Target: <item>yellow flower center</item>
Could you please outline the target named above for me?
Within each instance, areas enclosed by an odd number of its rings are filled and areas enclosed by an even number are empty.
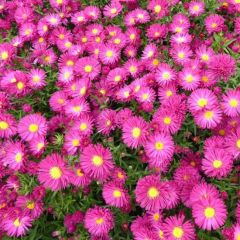
[[[119,179],[123,179],[124,177],[123,173],[119,171],[117,175]]]
[[[15,221],[13,223],[14,226],[16,227],[20,227],[21,225],[21,221],[20,223],[19,218],[15,219]]]
[[[173,95],[172,91],[171,90],[167,90],[166,92],[166,96],[169,97]]]
[[[209,56],[207,54],[203,54],[201,57],[202,60],[204,61],[208,61],[209,60]]]
[[[88,41],[87,37],[82,37],[82,42],[85,43]]]
[[[234,108],[236,108],[237,107],[239,103],[238,103],[237,99],[231,99],[229,102],[230,106]]]
[[[64,37],[64,34],[59,34],[59,37],[61,40],[64,39],[65,35]]]
[[[81,110],[82,109],[81,106],[74,106],[73,109],[74,112],[79,113]]]
[[[16,162],[18,163],[22,161],[22,153],[17,153],[15,157]]]
[[[35,207],[35,203],[33,201],[29,201],[27,204],[27,208],[31,210],[33,210]]]
[[[172,233],[174,237],[178,239],[182,238],[182,237],[184,233],[183,229],[181,228],[183,227],[174,227],[173,232]]]
[[[216,28],[217,26],[217,24],[216,23],[212,23],[211,26],[212,28]]]
[[[190,74],[189,73],[186,77],[186,82],[190,83],[193,82],[194,79],[192,75]]]
[[[110,10],[111,14],[115,14],[117,11],[117,9],[115,8],[113,8]]]
[[[164,72],[162,75],[163,79],[168,80],[170,79],[170,73],[168,72]]]
[[[197,103],[199,107],[205,107],[206,106],[208,102],[207,99],[203,98],[200,98]]]
[[[37,132],[39,128],[37,124],[30,124],[29,127],[29,131],[33,133]]]
[[[84,71],[87,73],[91,73],[93,69],[94,68],[90,65],[86,65],[84,68]]]
[[[135,73],[137,69],[136,68],[135,66],[131,66],[129,69],[131,73]]]
[[[7,51],[3,51],[2,53],[1,51],[1,59],[4,60],[8,59],[9,55]]]
[[[40,150],[44,147],[44,143],[40,142],[37,144],[37,149]]]
[[[137,127],[136,127],[134,128],[133,128],[132,132],[132,136],[135,138],[139,138],[141,134],[141,129]]]
[[[32,29],[27,29],[24,31],[25,35],[30,35],[32,31],[30,30]]]
[[[153,199],[159,196],[159,192],[157,188],[153,187],[152,187],[148,190],[148,194],[149,198]]]
[[[24,87],[25,86],[23,82],[18,82],[17,84],[17,88],[20,90],[22,90]]]
[[[56,0],[57,4],[59,5],[63,3],[63,0]]]
[[[206,83],[209,81],[207,76],[202,76],[201,80]]]
[[[115,44],[120,44],[121,42],[122,41],[118,38],[117,37],[114,41]]]
[[[209,218],[213,218],[215,215],[215,209],[211,207],[207,207],[204,211],[204,213],[205,217],[209,219]]]
[[[213,163],[213,167],[217,169],[221,168],[222,164],[222,161],[220,160],[214,160]]]
[[[159,238],[162,239],[164,238],[164,232],[161,230],[159,230]]]
[[[143,100],[147,100],[149,98],[149,94],[145,93],[143,95],[142,93],[142,98]]]
[[[8,123],[4,121],[0,121],[0,128],[1,130],[5,130],[8,129],[9,125]]]
[[[152,63],[154,66],[158,66],[159,64],[159,60],[157,59],[153,59]]]
[[[113,192],[113,196],[116,198],[120,198],[122,195],[121,191],[117,190],[114,190]]]
[[[96,221],[97,224],[100,225],[104,222],[104,220],[101,216],[100,218],[97,218]]]
[[[75,147],[79,146],[80,144],[79,140],[77,139],[73,139],[72,141],[72,145]]]
[[[175,30],[175,32],[180,33],[182,32],[182,28],[180,27],[176,27]],[[183,55],[183,57],[184,57],[184,56]]]
[[[219,132],[220,135],[223,136],[225,135],[225,130],[224,129],[220,129]]]
[[[193,8],[194,11],[198,12],[200,9],[199,5],[194,5]]]
[[[33,82],[35,82],[36,83],[40,81],[40,77],[38,75],[34,75],[33,78]]]
[[[97,34],[98,32],[98,31],[95,27],[92,31],[93,34]]]
[[[58,167],[52,167],[50,170],[50,175],[52,179],[57,179],[61,178],[62,174],[62,170]]]
[[[240,149],[240,139],[238,139],[236,143],[237,148]]]
[[[114,80],[115,82],[119,82],[121,80],[121,76],[120,75],[116,75],[118,76],[115,76]]]
[[[110,58],[113,56],[113,51],[109,50],[106,52],[106,56]]]
[[[58,102],[59,104],[63,104],[64,103],[64,99],[60,98],[59,97]]]
[[[178,56],[180,59],[184,59],[185,55],[183,52],[180,52],[179,51]]]
[[[130,39],[133,40],[135,39],[135,34],[131,33],[133,34],[130,34]]]
[[[158,141],[155,143],[155,149],[159,151],[160,151],[164,148],[164,144],[162,142]]]
[[[76,174],[78,174],[76,175],[80,177],[84,176],[83,171],[82,173],[81,169],[77,169]]]
[[[92,161],[94,165],[98,167],[99,166],[103,165],[103,158],[101,156],[95,155],[94,157],[93,155]]]
[[[80,126],[80,130],[83,131],[87,129],[87,124],[85,123],[81,123]]]
[[[74,64],[74,62],[72,60],[68,60],[66,63],[67,66],[73,66]]]
[[[153,217],[154,221],[158,221],[160,218],[160,214],[159,213],[155,213],[154,215],[153,213]]]
[[[210,120],[212,119],[214,114],[213,115],[213,111],[206,111],[204,114],[205,119]]]
[[[166,125],[167,125],[171,124],[171,120],[172,121],[170,117],[165,117],[163,120]]]
[[[160,5],[156,5],[154,8],[154,12],[156,13],[160,13],[161,9],[161,6]]]
[[[98,35],[95,39],[95,40],[98,44],[101,40],[101,39]]]
[[[110,126],[111,125],[111,121],[109,120],[106,121],[106,126]]]
[[[71,72],[67,71],[64,73],[64,79],[66,79],[66,80],[70,78],[71,74]]]

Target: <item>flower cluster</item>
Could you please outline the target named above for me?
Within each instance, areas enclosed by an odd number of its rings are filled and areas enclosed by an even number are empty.
[[[85,4],[89,1],[63,0],[16,0],[10,1],[0,0],[0,177],[0,236],[19,237],[26,235],[32,240],[38,235],[43,239],[71,236],[95,240],[121,239],[150,240],[179,240],[216,239],[240,240],[240,203],[237,199],[240,195],[239,177],[240,141],[240,98],[238,61],[240,52],[240,0],[183,1],[175,0],[112,0],[104,6]],[[49,230],[40,229],[49,225]]]

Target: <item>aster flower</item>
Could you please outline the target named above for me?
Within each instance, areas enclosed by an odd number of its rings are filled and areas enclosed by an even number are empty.
[[[202,168],[204,172],[207,176],[212,177],[220,178],[225,177],[229,174],[232,169],[233,163],[233,159],[231,155],[229,153],[222,149],[214,149],[210,150],[210,148],[206,153],[205,151],[205,156],[203,160],[202,161]]]
[[[111,19],[117,16],[122,10],[122,5],[118,2],[114,1],[113,0],[110,4],[105,6],[103,10],[103,12],[104,16],[109,17]]]
[[[205,18],[205,26],[208,33],[211,34],[215,32],[219,32],[223,30],[224,24],[224,18],[221,16],[216,14],[213,14],[209,15],[209,16]]]
[[[123,134],[122,139],[123,137],[123,142],[128,146],[132,148],[136,148],[144,143],[146,140],[148,132],[148,126],[147,124],[142,118],[138,117],[130,117],[127,122],[123,123],[123,127],[122,128]]]
[[[43,137],[38,137],[36,138],[35,138],[29,142],[29,149],[33,155],[39,156],[40,155],[43,153],[47,144],[45,138]]]
[[[165,37],[166,37],[168,31],[166,25],[163,25],[156,23],[151,25],[147,28],[147,37],[151,40],[156,40],[161,39]]]
[[[143,208],[150,211],[157,211],[157,210],[165,208],[168,200],[168,190],[169,190],[164,183],[165,182],[161,182],[158,176],[152,176],[150,175],[139,179],[135,190],[136,202]]]
[[[90,136],[92,134],[93,128],[93,119],[89,116],[91,115],[84,114],[75,121],[74,122],[72,128],[72,130],[77,131],[78,131],[80,135]]]
[[[5,113],[1,113],[0,116],[0,137],[3,138],[9,138],[13,136],[17,133],[17,128],[16,123],[17,125],[15,118],[10,114]]]
[[[99,73],[101,68],[98,61],[96,59],[89,57],[83,57],[85,58],[80,58],[76,63],[75,67],[74,68],[76,72],[81,74],[83,77],[87,77],[91,79],[91,80],[98,76]]]
[[[200,77],[198,71],[192,69],[187,67],[185,67],[179,74],[179,83],[185,91],[186,90],[195,90],[199,85],[200,81]]]
[[[156,72],[156,80],[160,85],[161,86],[166,86],[173,82],[176,78],[176,72],[172,69],[170,65],[166,64],[160,64]]]
[[[204,12],[204,8],[205,6],[204,2],[200,1],[191,1],[189,5],[189,11],[190,15],[195,16],[199,16]]]
[[[192,52],[188,45],[184,46],[180,45],[181,46],[177,46],[170,51],[170,55],[171,54],[173,59],[175,63],[182,65],[186,64],[190,59],[191,55],[192,57]]]
[[[24,163],[26,160],[26,156],[25,147],[22,142],[16,141],[18,142],[8,142],[6,146],[6,154],[4,158],[3,157],[3,162],[11,169],[15,171],[17,171],[22,168]]]
[[[226,54],[218,54],[214,56],[213,56],[210,62],[209,63],[209,70],[210,72],[216,79],[221,80],[228,81],[231,76],[234,75],[234,74],[236,70],[236,65],[235,61],[230,55]]]
[[[174,46],[184,44],[190,44],[192,40],[192,38],[190,34],[186,33],[178,33],[173,35],[172,34],[170,41],[172,46]]]
[[[192,92],[188,99],[188,104],[190,111],[194,113],[195,112],[200,111],[204,109],[211,109],[219,105],[218,104],[217,98],[211,90],[205,89],[197,89]]]
[[[205,230],[214,230],[219,228],[224,225],[225,221],[227,217],[227,212],[226,207],[223,201],[219,198],[208,198],[210,199],[205,199],[193,204],[192,209],[193,218],[194,218],[196,225]]]
[[[86,17],[89,20],[93,20],[91,21],[97,20],[100,16],[101,12],[99,8],[95,6],[88,6],[84,9],[84,13]]]
[[[235,130],[237,131],[230,134],[226,137],[226,142],[225,140],[224,145],[229,153],[230,153],[235,157],[233,158],[237,158],[240,154],[240,128],[238,128]]]
[[[219,192],[215,186],[211,184],[208,184],[204,182],[200,182],[200,183],[195,184],[192,189],[190,193],[189,199],[191,206],[198,202],[202,200],[213,199],[219,198],[220,196]]]
[[[98,114],[97,125],[98,131],[104,134],[104,135],[108,135],[111,131],[115,129],[116,125],[116,120],[115,122],[116,116],[116,112],[114,110],[108,109],[104,109],[106,110],[101,111],[99,115]]]
[[[202,63],[209,64],[209,63],[214,55],[214,53],[213,49],[205,45],[201,45],[200,47],[196,49],[196,55],[197,57]]]
[[[21,37],[25,40],[27,41],[33,39],[34,35],[35,37],[36,31],[36,26],[32,23],[24,23],[24,25],[23,23],[19,29],[19,33],[20,37]]]
[[[223,102],[222,104],[223,108],[223,112],[228,116],[233,117],[237,117],[240,113],[240,91],[234,90],[228,90],[224,96],[223,97]]]
[[[148,157],[149,157],[149,163],[154,166],[156,167],[160,167],[170,162],[172,158],[174,150],[174,144],[172,139],[169,135],[162,133],[156,133],[148,138],[148,139],[144,145],[144,148]]]
[[[109,209],[96,206],[93,208],[89,208],[86,213],[84,219],[84,226],[92,235],[100,237],[106,235],[114,226],[114,221],[112,213]]]
[[[42,115],[38,114],[31,114],[27,115],[20,120],[18,126],[18,132],[22,139],[26,141],[30,141],[37,137],[42,137],[46,135],[47,131],[47,124],[46,120]]]
[[[118,182],[114,183],[115,182],[110,182],[103,185],[103,198],[108,205],[117,207],[121,208],[128,205],[130,201],[130,197],[127,191],[122,185],[122,184]]]
[[[64,145],[63,147],[69,155],[75,155],[78,150],[80,146],[81,141],[81,137],[79,133],[80,132],[73,131],[69,131],[65,134]]]
[[[1,224],[4,231],[6,231],[7,234],[12,237],[19,237],[25,235],[32,224],[32,220],[30,216],[25,214],[22,212],[17,208],[13,209],[10,209],[7,213],[7,215],[3,220],[2,224]]]
[[[15,51],[13,46],[9,43],[1,43],[0,46],[0,67],[3,64],[9,63],[12,59],[14,57],[14,53]]]
[[[100,60],[101,60],[103,64],[113,64],[117,62],[120,56],[119,53],[119,51],[114,45],[110,44],[106,44],[108,45],[102,45],[100,48],[100,55],[99,53]]]
[[[112,159],[112,155],[109,149],[105,148],[100,144],[95,144],[97,145],[90,145],[83,149],[82,156],[81,154],[80,161],[80,165],[84,172],[90,176],[90,177],[101,181],[105,179],[110,175],[112,170],[113,170],[114,164]]]
[[[75,98],[73,99],[68,101],[64,107],[65,112],[69,117],[74,118],[76,119],[80,117],[84,114],[88,113],[90,109],[88,103],[82,98]]]
[[[172,216],[165,219],[164,221],[163,228],[164,236],[169,240],[175,240],[179,239],[184,240],[192,240],[196,239],[195,230],[193,225],[190,220],[185,220],[185,219],[184,215],[175,215],[177,216]]]
[[[63,91],[57,91],[53,93],[50,98],[49,103],[52,110],[56,112],[62,112],[64,109],[65,104],[66,106],[67,100],[67,96],[65,92]]]
[[[127,76],[126,72],[124,68],[115,68],[111,70],[110,70],[107,76],[107,82],[114,87],[117,86],[122,85],[125,81],[127,77]]]
[[[70,178],[70,182],[75,186],[79,187],[83,187],[88,186],[91,182],[91,180],[88,175],[85,174],[81,168],[79,163],[76,163],[73,167],[73,169],[72,170],[74,175]]]
[[[211,129],[214,128],[221,122],[222,118],[222,112],[219,107],[215,106],[217,107],[211,108],[213,109],[208,109],[200,111],[194,114],[194,119],[197,125],[198,125],[202,128],[207,128]]]
[[[46,84],[45,77],[46,77],[45,72],[41,69],[31,69],[28,75],[29,79],[29,86],[33,88],[34,89],[39,89],[43,88]]]
[[[39,163],[38,176],[38,178],[40,182],[45,188],[49,188],[53,191],[58,191],[58,190],[66,188],[69,183],[70,179],[71,173],[63,159],[59,154],[55,153],[49,155]]]

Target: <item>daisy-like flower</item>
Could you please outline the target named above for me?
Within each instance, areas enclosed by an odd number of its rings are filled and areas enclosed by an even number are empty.
[[[211,109],[208,109],[196,112],[194,115],[194,119],[197,125],[201,127],[202,128],[206,128],[210,129],[214,128],[221,122],[222,118],[222,113],[221,109],[217,106]]]
[[[213,14],[209,15],[209,16],[205,18],[205,26],[208,33],[211,34],[215,32],[219,32],[223,30],[224,24],[224,18],[221,16],[216,14]]]
[[[25,147],[24,146],[22,142],[16,141],[18,142],[11,142],[7,143],[6,148],[6,154],[4,158],[3,157],[3,162],[11,169],[15,171],[17,171],[22,168],[26,159]]]
[[[18,126],[18,132],[21,138],[26,141],[30,141],[38,137],[44,137],[47,133],[47,122],[45,118],[42,115],[38,114],[30,114],[28,115],[27,115],[20,120]]]
[[[97,77],[100,72],[101,68],[99,62],[95,59],[91,57],[85,57],[81,58],[77,61],[75,66],[74,68],[76,72],[81,74],[83,77],[87,77],[92,80]]]
[[[164,220],[163,229],[165,239],[172,240],[179,240],[177,239],[186,240],[192,240],[196,239],[195,230],[193,225],[190,220],[185,220],[185,216],[183,215],[175,215],[177,216],[172,216],[167,218]]]
[[[9,138],[13,136],[17,133],[17,124],[15,119],[11,114],[5,113],[1,113],[0,116],[0,137],[3,138]]]
[[[84,227],[94,236],[101,237],[107,235],[110,230],[113,229],[114,225],[114,221],[112,213],[109,209],[101,207],[96,206],[93,208],[89,208],[86,213],[84,219]]]
[[[198,72],[198,71],[192,69],[188,67],[185,67],[179,74],[179,83],[185,91],[186,90],[193,90],[195,89],[199,86],[200,82],[200,76]]]
[[[117,16],[122,10],[122,6],[119,2],[115,1],[112,1],[110,4],[105,6],[103,10],[103,12],[104,16],[109,17],[111,19]]]
[[[171,67],[169,64],[160,64],[156,72],[156,80],[160,85],[161,86],[167,86],[171,83],[176,79],[176,73]]]
[[[75,175],[71,176],[70,181],[73,185],[79,187],[83,187],[88,186],[91,182],[91,180],[88,175],[85,174],[81,168],[79,163],[78,163],[74,165],[72,170],[74,174]]]
[[[135,59],[131,59],[127,61],[124,66],[125,70],[133,77],[135,77],[139,74],[140,66],[140,62]]]
[[[65,146],[63,146],[66,151],[69,155],[75,155],[78,150],[80,146],[81,141],[81,137],[79,133],[80,132],[73,131],[69,131],[65,134],[64,145]]]
[[[119,182],[123,184],[127,179],[127,176],[124,170],[118,167],[115,167],[111,176],[112,180],[117,181],[115,182]]]
[[[69,117],[77,119],[78,118],[84,114],[88,113],[90,109],[89,108],[89,104],[82,98],[75,98],[73,99],[68,101],[64,107],[65,112]]]
[[[39,89],[43,88],[46,84],[45,78],[46,76],[45,71],[41,69],[31,69],[28,75],[29,81],[29,86],[33,88],[34,89]]]
[[[103,44],[100,48],[100,55],[99,53],[100,60],[101,60],[103,64],[112,64],[116,63],[119,59],[120,55],[119,56],[119,51],[114,45],[110,44],[105,45]]]
[[[157,46],[154,44],[150,44],[152,43],[148,44],[147,44],[144,49],[142,55],[142,57],[141,58],[145,60],[146,59],[151,59],[155,57],[158,51]]]
[[[78,131],[80,135],[90,136],[93,130],[93,120],[88,114],[84,114],[75,121],[74,122],[72,128],[73,129],[71,130]]]
[[[19,34],[21,38],[22,36],[22,38],[27,41],[33,39],[34,35],[35,37],[36,30],[36,26],[32,23],[26,23],[22,24],[19,30]]]
[[[39,218],[43,211],[43,205],[42,201],[37,200],[32,197],[34,196],[28,195],[24,196],[18,196],[17,200],[16,201],[16,207],[23,208],[23,210],[27,215],[30,214],[30,216],[34,219],[35,219]]]
[[[71,173],[66,164],[64,160],[59,154],[55,153],[49,155],[39,163],[38,170],[38,178],[40,182],[45,188],[49,188],[53,191],[57,191],[61,189],[64,189],[69,183],[71,175]]]
[[[133,11],[133,12],[136,23],[140,23],[141,24],[149,22],[150,18],[149,14],[146,10],[139,8],[138,8]]]
[[[170,85],[164,87],[160,87],[158,90],[158,96],[161,102],[168,102],[169,100],[175,98],[173,97],[177,95],[177,90],[175,85],[174,84],[170,84]]]
[[[198,202],[202,200],[205,200],[214,198],[219,198],[220,196],[219,192],[215,186],[211,184],[208,184],[204,182],[199,183],[195,184],[191,191],[189,198],[190,204],[193,205]]]
[[[227,217],[227,212],[226,207],[222,199],[218,198],[208,198],[210,199],[205,199],[193,204],[192,209],[192,214],[195,221],[196,225],[205,230],[215,230],[223,226]]]
[[[37,155],[37,156],[41,155],[44,151],[47,144],[45,138],[43,137],[38,137],[40,138],[35,138],[29,142],[29,149],[33,155]]]
[[[143,208],[150,211],[157,211],[161,209],[165,208],[168,200],[168,191],[169,189],[165,186],[164,182],[161,182],[158,176],[149,175],[138,180],[137,185],[135,191],[136,198],[136,202]]]
[[[228,116],[232,117],[236,117],[239,116],[240,112],[240,91],[238,90],[228,90],[224,96],[223,95],[223,100],[222,104],[223,108],[223,112]]]
[[[20,209],[16,208],[12,209],[10,208],[7,212],[7,214],[3,220],[1,225],[3,229],[9,236],[14,237],[19,237],[25,235],[32,224],[32,220],[30,216],[26,214],[23,213]]]
[[[226,135],[226,140],[224,144],[224,145],[228,151],[228,152],[234,156],[234,158],[237,158],[240,154],[240,128],[237,128],[235,132],[232,133],[227,136]]]
[[[73,68],[71,67],[62,67],[59,72],[58,75],[58,79],[59,83],[61,83],[65,85],[69,83],[74,79],[74,75]]]
[[[9,43],[1,43],[0,46],[0,67],[2,64],[6,64],[10,62],[14,55],[14,53],[15,51],[13,46]]]
[[[66,106],[67,100],[67,96],[65,92],[63,91],[57,91],[53,93],[50,98],[49,103],[52,110],[56,112],[62,112],[64,109],[65,104]]]
[[[61,22],[61,20],[59,14],[54,14],[52,13],[45,16],[46,21],[50,26],[55,27],[59,26]]]
[[[172,35],[170,41],[172,46],[184,44],[190,44],[192,40],[192,38],[190,34],[186,33],[179,33]]]
[[[149,157],[149,163],[154,166],[156,167],[160,167],[170,162],[173,156],[174,150],[174,143],[172,139],[169,135],[162,133],[156,133],[148,138],[144,145],[144,148],[148,157]]]
[[[218,103],[217,98],[211,90],[207,89],[197,89],[192,92],[188,99],[188,106],[190,111],[194,113],[195,112],[200,111],[204,109],[212,109],[217,106],[218,106]]]
[[[208,47],[205,45],[201,45],[198,49],[197,47],[196,54],[197,58],[203,63],[208,64],[209,64],[209,63],[214,55],[214,52],[212,48]]]
[[[233,164],[233,160],[232,155],[225,151],[226,150],[215,148],[217,149],[209,149],[209,150],[205,152],[205,156],[203,160],[202,161],[202,168],[205,174],[210,177],[215,177],[219,179],[225,177],[229,174],[232,169]]]
[[[161,39],[165,37],[166,37],[168,30],[166,26],[167,25],[163,25],[157,23],[150,25],[147,29],[147,37],[151,40],[156,40]]]
[[[109,72],[107,76],[107,82],[114,87],[117,86],[122,85],[125,81],[127,77],[127,74],[124,68],[115,68],[110,71]]]
[[[153,103],[155,99],[155,93],[153,89],[148,87],[142,87],[135,95],[138,102],[141,103]]]
[[[147,8],[148,10],[152,11],[156,18],[156,19],[160,19],[167,15],[168,13],[168,2],[163,0],[153,0],[149,1]]]
[[[127,122],[123,123],[123,127],[122,128],[123,134],[122,139],[123,137],[123,142],[128,146],[132,148],[136,148],[143,144],[146,141],[148,133],[148,125],[144,120],[143,118],[139,117],[130,117]]]
[[[94,6],[88,6],[84,9],[84,13],[87,19],[91,21],[95,21],[100,17],[101,13],[100,9],[98,7]]]
[[[127,191],[120,182],[109,182],[103,185],[103,198],[108,205],[117,207],[121,208],[128,205],[130,200],[130,197]]]
[[[71,22],[76,25],[78,25],[85,24],[87,21],[86,15],[85,15],[84,11],[80,11],[78,12],[77,12],[73,14],[72,14],[71,18]]]
[[[116,116],[116,112],[114,110],[108,109],[104,109],[106,110],[101,111],[99,115],[98,114],[97,125],[98,131],[105,135],[108,135],[111,131],[115,129],[116,125],[116,120],[115,122]]]
[[[207,87],[205,88],[209,87],[214,86],[218,81],[212,74],[210,70],[203,70],[202,72],[201,70],[200,76],[201,74],[200,81],[201,81],[200,84],[202,87]]]
[[[200,1],[194,1],[196,0],[192,1],[191,1],[189,5],[189,11],[190,15],[195,16],[200,16],[203,12],[204,14],[204,9],[205,5],[204,2]]]
[[[214,56],[213,56],[210,62],[209,63],[209,71],[213,76],[215,78],[219,80],[221,80],[228,81],[231,76],[234,75],[234,74],[236,70],[236,65],[235,61],[230,55],[226,54],[218,54]]]
[[[90,176],[90,177],[100,181],[105,180],[111,173],[114,167],[113,158],[112,160],[112,155],[109,149],[105,148],[100,144],[95,144],[97,145],[90,145],[83,149],[82,156],[81,154],[80,161],[80,165],[84,172]]]
[[[181,45],[174,47],[170,52],[175,63],[182,65],[187,64],[185,63],[189,62],[191,55],[192,57],[192,52],[188,45]]]

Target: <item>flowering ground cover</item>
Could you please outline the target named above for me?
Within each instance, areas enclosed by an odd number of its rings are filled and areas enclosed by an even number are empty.
[[[239,178],[240,162],[240,8],[240,0],[195,0],[191,1],[167,0],[92,0],[16,0],[10,1],[0,0],[0,239],[47,240],[59,239],[92,240],[240,240],[240,182]]]

